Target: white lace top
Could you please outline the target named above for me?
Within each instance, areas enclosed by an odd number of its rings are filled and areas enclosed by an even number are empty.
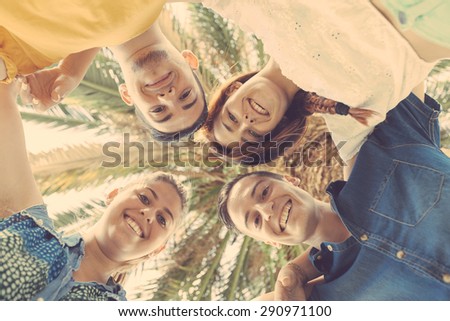
[[[428,75],[433,65],[420,59],[410,45],[368,0],[242,0],[236,1],[206,0],[202,3],[224,17],[232,20],[245,31],[253,33],[263,41],[265,51],[279,64],[284,75],[296,83],[300,88],[346,104],[352,107],[360,107],[379,111],[380,117],[371,117],[369,127],[362,125],[350,116],[324,115],[335,144],[346,141],[339,151],[342,158],[347,161],[356,154],[375,125],[384,120],[385,114],[402,100]]]

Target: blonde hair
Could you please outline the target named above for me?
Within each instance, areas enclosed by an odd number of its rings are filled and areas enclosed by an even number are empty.
[[[128,188],[137,184],[142,184],[147,185],[153,182],[157,182],[159,181],[167,183],[173,186],[181,200],[183,212],[185,210],[187,202],[187,194],[186,190],[183,186],[173,175],[158,171],[146,176],[141,179],[135,180],[127,184],[124,189]],[[143,264],[149,259],[157,255],[163,248],[152,251],[152,252],[141,257],[124,262],[119,269],[116,270],[111,276],[114,281],[119,284],[123,286],[126,281],[128,277],[130,272],[136,268],[139,264]]]

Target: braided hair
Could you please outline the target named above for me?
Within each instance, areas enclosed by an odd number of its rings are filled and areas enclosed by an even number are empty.
[[[303,110],[310,114],[317,113],[334,114],[345,115],[343,116],[349,115],[354,118],[359,122],[365,125],[368,125],[367,119],[375,114],[376,112],[368,109],[360,108],[351,108],[343,103],[339,102],[319,96],[312,92],[306,92],[302,90],[299,90],[298,94],[302,95],[304,101]]]

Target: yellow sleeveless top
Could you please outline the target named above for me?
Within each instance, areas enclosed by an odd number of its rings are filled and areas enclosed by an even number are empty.
[[[158,17],[166,1],[162,0],[36,0],[21,1],[0,0],[0,57],[4,60],[8,75],[7,82],[14,78],[17,74],[27,74],[43,68],[61,60],[70,54],[96,47],[103,47],[121,44],[147,30]]]

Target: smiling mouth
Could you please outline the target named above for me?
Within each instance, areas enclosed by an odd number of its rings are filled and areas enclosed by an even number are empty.
[[[143,230],[141,228],[134,219],[129,216],[126,213],[124,216],[126,222],[131,229],[135,232],[138,237],[143,238],[144,236]]]
[[[282,212],[280,218],[280,223],[279,221],[281,231],[284,231],[286,228],[292,206],[292,202],[293,201],[289,200],[288,201],[284,206],[282,209]]]
[[[251,108],[257,113],[261,115],[265,116],[269,115],[269,112],[267,110],[252,99],[249,99],[249,103]]]

